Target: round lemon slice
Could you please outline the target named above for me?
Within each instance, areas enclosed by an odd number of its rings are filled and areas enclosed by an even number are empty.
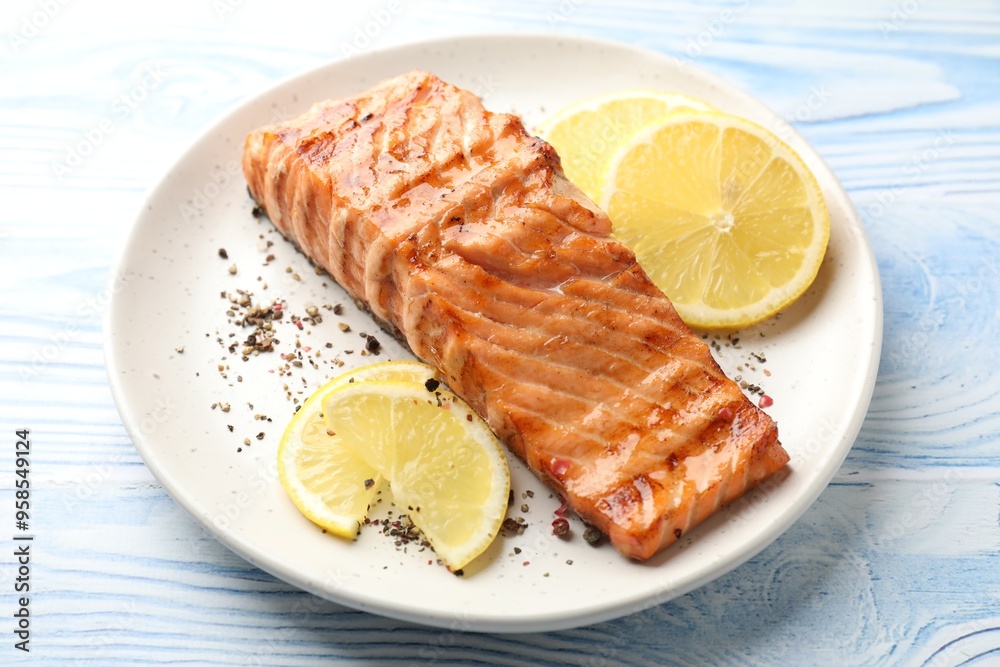
[[[323,419],[322,402],[324,397],[341,387],[355,382],[395,380],[423,382],[436,376],[434,367],[414,361],[391,361],[368,366],[342,374],[322,386],[306,400],[292,418],[283,435],[278,447],[278,471],[280,480],[293,502],[307,518],[332,533],[342,537],[354,539],[383,480],[378,471],[355,454],[353,449],[329,431]]]
[[[497,535],[506,512],[510,483],[507,463],[502,447],[486,424],[458,397],[441,387],[431,391],[421,382],[385,381],[353,383],[341,387],[323,397],[323,410],[327,427],[361,459],[369,464],[388,481],[396,506],[405,508],[412,522],[421,530],[443,562],[453,571],[462,568],[486,549]]]
[[[560,156],[565,175],[595,202],[600,200],[602,181],[609,161],[619,147],[643,126],[676,110],[706,110],[711,108],[706,102],[679,93],[649,90],[631,90],[594,97],[566,107],[545,120],[537,129],[537,134],[554,146]]]
[[[817,275],[827,246],[831,224],[820,186],[801,158],[774,134],[749,120],[715,111],[679,112],[645,126],[621,146],[609,162],[600,203],[611,219],[616,236],[636,253],[639,263],[672,302],[688,325],[703,328],[737,328],[754,324],[781,310],[804,293]]]

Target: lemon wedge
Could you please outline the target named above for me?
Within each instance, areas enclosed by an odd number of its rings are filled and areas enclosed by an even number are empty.
[[[599,203],[612,220],[615,236],[635,252],[641,266],[670,299],[683,319],[691,326],[709,329],[745,327],[775,314],[803,294],[816,277],[828,244],[830,222],[822,191],[811,171],[794,151],[771,132],[747,119],[714,111],[677,112],[649,124],[622,143],[608,163]]]
[[[711,108],[706,102],[679,93],[649,90],[630,90],[591,98],[566,107],[545,120],[536,130],[537,134],[555,147],[560,156],[565,175],[595,202],[600,200],[602,181],[608,163],[618,147],[648,123],[679,109],[706,110]]]
[[[340,387],[356,382],[396,380],[422,382],[435,377],[435,369],[425,364],[409,361],[392,361],[367,366],[343,374],[329,381],[310,396],[292,418],[281,439],[278,450],[278,471],[280,480],[293,502],[307,518],[332,533],[345,538],[354,538],[382,481],[381,474],[326,428],[322,413],[322,400]]]
[[[453,571],[463,567],[487,549],[498,533],[506,512],[510,483],[508,467],[502,447],[486,424],[457,396],[441,387],[430,392],[424,383],[408,381],[382,381],[348,384],[326,394],[322,400],[326,424],[335,437],[388,481],[395,505],[406,510],[410,518],[432,545],[439,558]]]

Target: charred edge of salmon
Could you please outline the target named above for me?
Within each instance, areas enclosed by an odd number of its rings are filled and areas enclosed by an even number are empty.
[[[391,323],[373,313],[370,307],[363,299],[348,293],[354,304],[358,309],[370,316],[377,326],[397,341],[417,359],[403,333]],[[325,276],[336,282],[328,270],[303,251],[299,243],[293,238],[288,237],[279,229],[282,236],[302,257],[306,259],[317,274]],[[248,187],[247,192],[251,199],[260,209],[267,218],[271,220],[263,203],[257,200]]]

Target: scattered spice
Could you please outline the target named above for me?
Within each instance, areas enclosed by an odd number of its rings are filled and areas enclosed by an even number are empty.
[[[218,251],[218,256],[223,259],[228,259],[228,254],[225,248],[219,248]]]
[[[603,532],[592,526],[588,526],[585,530],[583,536],[584,540],[591,546],[597,546],[603,540]]]
[[[566,515],[569,511],[569,507],[567,502],[564,498],[560,497],[561,504],[554,512],[557,516],[562,517]]]
[[[381,345],[379,341],[375,337],[371,335],[365,334],[366,342],[365,346],[368,351],[372,353],[377,355]]]
[[[504,519],[501,526],[502,529],[507,535],[512,534],[519,535],[523,534],[527,526],[523,521],[519,522],[512,518],[509,517]]]
[[[773,399],[769,396],[767,394],[763,394],[760,399],[758,403],[759,407],[764,408],[770,407],[773,403]]]
[[[433,378],[429,378],[431,379],[426,380],[424,384],[427,391],[432,392],[436,391],[440,386],[440,382]]]
[[[408,545],[413,544],[418,546],[422,550],[431,546],[422,533],[413,523],[409,516],[404,514],[400,515],[396,519],[392,518],[391,510],[388,518],[377,520],[365,519],[365,525],[375,525],[380,527],[380,533],[393,539],[397,549],[405,550]]]
[[[553,534],[559,537],[567,537],[570,533],[570,526],[567,519],[560,517],[552,521],[552,530]]]

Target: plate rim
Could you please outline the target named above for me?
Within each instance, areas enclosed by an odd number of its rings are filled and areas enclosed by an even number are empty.
[[[504,615],[463,611],[464,631],[517,633],[562,630],[602,622],[647,609],[693,591],[740,566],[772,544],[810,508],[837,473],[855,443],[873,396],[883,341],[883,298],[876,258],[860,218],[840,180],[819,153],[789,124],[796,151],[808,150],[810,162],[816,161],[828,171],[831,180],[823,182],[824,190],[834,193],[850,219],[851,227],[846,233],[859,237],[874,284],[873,337],[866,370],[855,379],[858,402],[836,445],[836,455],[799,495],[798,502],[786,508],[753,539],[731,553],[721,567],[708,569],[685,584],[654,596],[637,596],[573,613],[527,614],[514,620]],[[605,38],[538,31],[510,32],[501,31],[472,33],[406,41],[347,57],[336,58],[280,79],[229,108],[200,130],[148,189],[111,266],[111,281],[120,275],[140,234],[142,218],[171,185],[171,176],[209,138],[249,107],[266,101],[282,90],[300,84],[328,69],[345,67],[368,59],[390,57],[419,48],[442,46],[454,48],[458,44],[488,40],[504,42],[551,40],[627,52],[665,66],[682,67],[700,79],[754,106],[767,109],[779,120],[780,116],[743,88],[678,56]],[[454,628],[455,615],[433,613],[401,600],[386,601],[349,593],[334,594],[316,585],[248,543],[242,535],[216,527],[178,481],[158,462],[150,437],[134,428],[136,420],[126,418],[130,412],[122,383],[113,325],[120,297],[114,290],[102,320],[104,360],[112,397],[129,437],[147,468],[170,495],[206,531],[247,562],[300,589],[336,603],[399,620],[442,628]]]

